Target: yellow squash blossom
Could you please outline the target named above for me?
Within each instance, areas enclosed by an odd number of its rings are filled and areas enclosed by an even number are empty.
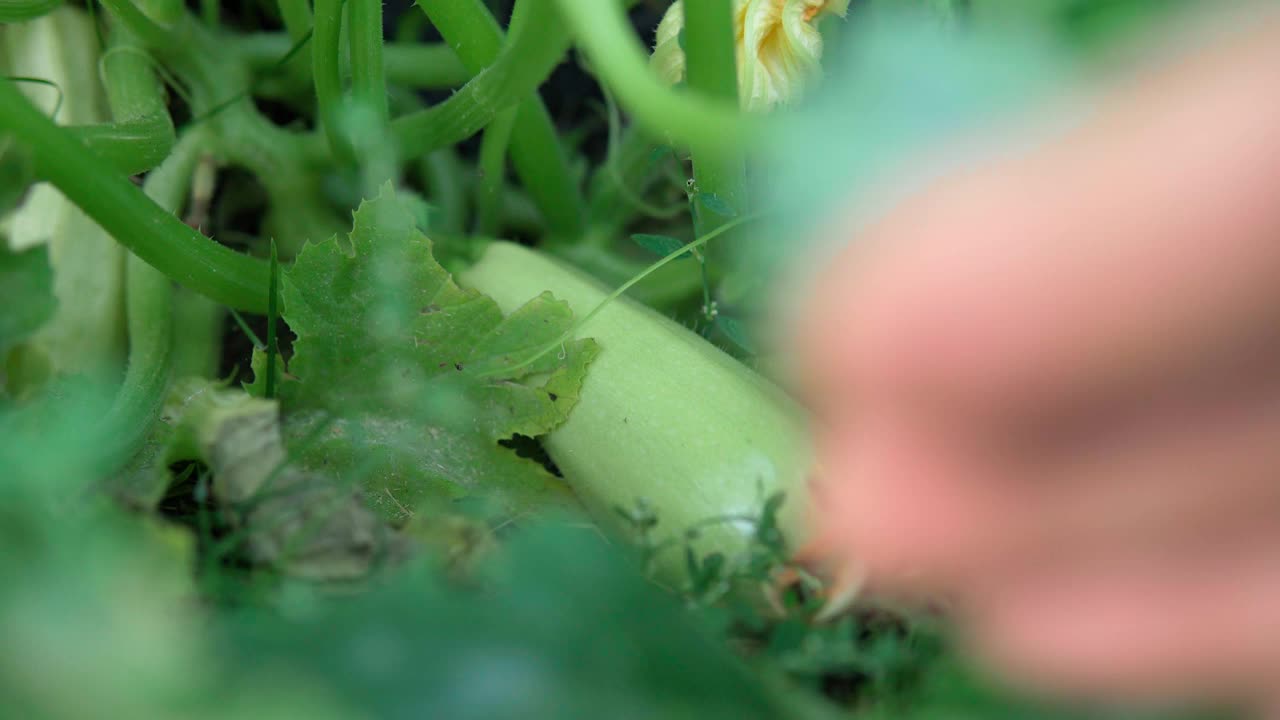
[[[766,110],[779,103],[787,103],[799,97],[805,84],[818,69],[823,49],[822,38],[815,25],[821,15],[831,14],[844,17],[850,0],[735,0],[734,21],[735,26],[739,92],[742,106],[749,110]],[[685,78],[685,56],[679,37],[684,25],[683,0],[676,0],[668,10],[658,28],[651,64],[664,79],[674,84]]]

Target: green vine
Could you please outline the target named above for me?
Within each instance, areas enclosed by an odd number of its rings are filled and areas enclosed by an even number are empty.
[[[580,190],[569,169],[566,153],[544,104],[535,91],[520,100],[511,134],[510,151],[513,168],[555,234],[577,238],[583,231],[584,202]],[[417,4],[440,33],[470,74],[479,75],[497,60],[502,50],[503,33],[482,0],[421,0]]]

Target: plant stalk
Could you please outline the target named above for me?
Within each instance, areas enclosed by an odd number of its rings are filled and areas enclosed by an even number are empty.
[[[479,159],[480,178],[477,184],[476,203],[477,212],[476,233],[483,236],[493,236],[497,234],[502,216],[502,205],[507,153],[519,107],[512,107],[500,113],[486,128],[482,141]]]
[[[267,305],[268,269],[265,262],[235,252],[203,236],[160,207],[115,168],[41,113],[7,80],[0,80],[0,133],[10,134],[32,154],[39,173],[129,250],[173,280],[234,308],[263,313]]]
[[[576,44],[589,56],[595,71],[615,92],[621,104],[635,120],[657,138],[693,149],[704,155],[724,155],[735,156],[761,133],[760,120],[742,115],[736,104],[699,93],[684,91],[667,86],[649,70],[647,60],[648,54],[635,35],[623,10],[626,0],[555,0]]]
[[[126,261],[126,311],[129,339],[129,358],[124,380],[103,423],[109,438],[102,441],[105,456],[101,468],[106,475],[118,470],[142,447],[164,403],[173,368],[174,341],[173,287],[170,279],[133,253]],[[182,205],[201,151],[202,136],[196,131],[183,138],[166,161],[148,176],[142,191],[157,210],[171,217]]]
[[[733,17],[733,0],[699,0],[685,3],[685,42],[687,83],[691,90],[736,105],[738,101],[738,88]],[[746,206],[745,160],[740,153],[705,151],[694,144],[692,149],[695,184],[694,213],[696,235],[701,236],[727,223],[730,219],[705,210],[697,201],[697,195],[713,194],[740,213]]]
[[[391,121],[392,132],[404,159],[410,159],[469,138],[487,125],[498,113],[532,93],[561,61],[569,45],[567,29],[550,7],[550,0],[521,0],[516,6],[507,43],[496,60],[447,100],[431,108],[406,115]]]
[[[510,152],[513,169],[544,216],[553,233],[569,237],[579,237],[584,229],[584,204],[580,190],[569,169],[567,155],[545,105],[534,91],[520,101],[511,135]],[[417,4],[425,13],[471,75],[478,75],[495,62],[501,51],[503,40],[502,31],[482,0],[420,0]]]
[[[379,123],[383,126],[389,120],[386,78],[383,55],[382,0],[347,0],[352,78],[352,98],[356,103],[373,111]]]

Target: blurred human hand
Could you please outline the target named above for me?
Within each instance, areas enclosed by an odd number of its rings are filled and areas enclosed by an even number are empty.
[[[796,324],[799,379],[814,411],[822,467],[814,510],[818,550],[864,569],[877,591],[944,599],[977,652],[1008,677],[1044,688],[1137,698],[1194,695],[1280,702],[1280,26],[1260,24],[1100,96],[1089,119],[1036,149],[953,174],[901,203],[854,239],[815,278]]]

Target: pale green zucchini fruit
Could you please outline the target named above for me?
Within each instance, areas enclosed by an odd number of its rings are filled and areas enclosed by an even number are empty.
[[[619,528],[620,518],[614,508],[634,508],[637,500],[645,500],[658,517],[654,540],[681,539],[686,530],[718,517],[750,518],[758,516],[764,499],[780,490],[786,494],[779,525],[790,541],[798,542],[807,502],[806,485],[811,456],[799,411],[780,390],[690,330],[634,301],[619,297],[581,328],[579,335],[596,339],[602,349],[590,367],[578,402],[566,422],[543,439],[547,451],[589,510],[605,525]],[[607,291],[590,278],[526,247],[496,242],[458,279],[492,297],[508,313],[546,290],[568,303],[581,318],[606,298]],[[748,521],[733,521],[702,527],[693,546],[700,555],[718,551],[731,558],[740,553],[755,527]],[[658,558],[655,568],[660,578],[678,584],[684,568],[684,553],[678,543]]]

